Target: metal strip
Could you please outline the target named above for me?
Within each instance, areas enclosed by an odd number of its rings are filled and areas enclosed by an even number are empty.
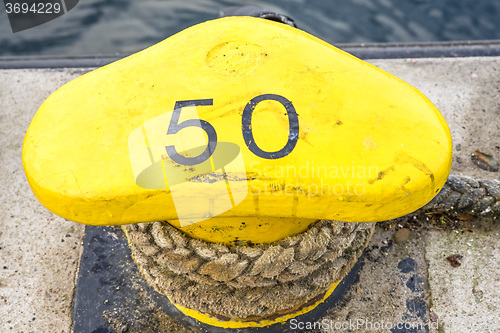
[[[457,57],[471,57],[500,56],[500,40],[492,40],[490,41],[439,42],[426,43],[386,44],[382,43],[378,44],[336,44],[337,47],[361,59],[383,59],[416,58]],[[48,56],[18,57],[0,57],[0,69],[43,68],[82,68],[89,67],[94,68],[103,66],[128,56],[128,53],[120,56],[102,55],[104,56],[80,56],[52,57]]]

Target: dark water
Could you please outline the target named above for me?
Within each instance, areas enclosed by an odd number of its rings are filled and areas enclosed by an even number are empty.
[[[220,10],[230,6],[253,5],[292,16],[300,28],[333,44],[346,43],[422,42],[435,41],[480,40],[500,39],[500,0],[313,0],[252,1],[206,0],[163,1],[157,0],[81,0],[75,8],[63,16],[43,25],[22,32],[12,33],[4,8],[0,4],[0,56],[33,55],[126,54],[136,52],[160,41],[190,26],[208,20],[217,18]]]

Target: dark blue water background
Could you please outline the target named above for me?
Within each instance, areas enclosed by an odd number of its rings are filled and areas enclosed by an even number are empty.
[[[348,43],[385,43],[480,40],[500,39],[500,0],[292,0],[270,1],[190,0],[179,1],[157,0],[81,0],[75,8],[63,16],[41,26],[13,34],[10,28],[3,5],[0,3],[0,56],[37,55],[77,55],[82,54],[123,55],[139,51],[197,23],[217,18],[220,10],[230,6],[253,5],[292,16],[300,28],[333,44]]]

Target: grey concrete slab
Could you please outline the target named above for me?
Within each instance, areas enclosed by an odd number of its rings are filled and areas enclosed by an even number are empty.
[[[426,248],[425,255],[428,262],[428,277],[430,292],[430,301],[432,311],[438,315],[442,324],[442,332],[500,332],[500,229],[497,221],[485,220],[470,220],[470,227],[476,232],[460,232],[456,230],[448,233],[438,232],[429,232],[425,238]],[[453,267],[446,258],[456,254],[463,256],[460,267]]]
[[[0,319],[0,332],[70,332],[73,295],[83,233],[83,226],[57,217],[44,209],[33,196],[25,179],[21,163],[21,147],[24,134],[37,108],[48,95],[66,82],[79,76],[82,72],[78,69],[54,70],[0,70],[0,180],[3,186],[0,196]],[[467,231],[452,232],[423,230],[413,231],[411,240],[401,245],[391,244],[394,231],[379,227],[368,248],[370,260],[366,261],[360,274],[360,281],[346,296],[342,307],[330,309],[323,319],[341,323],[352,319],[363,319],[368,327],[356,329],[355,332],[391,331],[383,328],[377,329],[382,320],[392,323],[428,323],[423,329],[416,328],[406,332],[498,332],[494,315],[498,313],[498,259],[499,225],[495,220],[489,227],[471,234]],[[394,60],[374,60],[370,62],[413,84],[431,99],[442,112],[450,126],[454,142],[453,173],[460,173],[479,178],[498,179],[500,175],[479,169],[470,161],[470,154],[476,149],[500,159],[500,108],[499,57],[478,58]],[[452,269],[442,255],[459,252],[464,255],[463,265]],[[462,242],[473,236],[473,248]],[[482,225],[487,222],[470,220],[470,225]],[[392,332],[405,332],[395,328]]]
[[[412,230],[410,240],[403,244],[393,244],[392,239],[394,231],[377,227],[375,234],[367,248],[367,256],[363,263],[358,283],[345,295],[344,302],[328,311],[319,321],[325,320],[325,328],[340,327],[339,332],[363,332],[456,333],[469,332],[474,333],[499,332],[499,326],[499,261],[500,228],[497,221],[471,220],[464,225],[476,231],[455,230],[449,231],[431,230]],[[454,254],[460,254],[464,256],[461,267],[453,267],[446,258]]]
[[[499,248],[500,244],[500,223],[496,220],[472,219],[465,224],[477,232],[465,232],[456,230],[452,232],[428,232],[421,238],[425,244],[425,253],[428,269],[429,309],[440,322],[440,332],[500,332],[500,278]],[[475,178],[500,179],[499,172],[490,172],[480,169],[473,164],[470,157],[475,150],[492,155],[498,162],[500,158],[500,58],[477,58],[459,59],[447,58],[445,59],[420,59],[401,61],[381,61],[375,63],[419,88],[440,109],[450,126],[454,143],[454,153],[452,173],[464,174]],[[445,257],[454,254],[464,255],[463,264],[459,267],[452,267]]]
[[[421,240],[421,232],[413,232],[412,239],[402,245],[394,244],[391,239],[395,230],[385,230],[378,226],[376,231],[367,248],[367,255],[363,262],[358,283],[345,295],[344,302],[329,310],[320,321],[324,324],[323,331],[328,332],[336,331],[341,332],[416,332],[420,333],[427,332],[428,320],[429,295],[427,285],[427,263],[424,256],[425,250],[425,244]],[[431,323],[437,327],[438,323]]]
[[[0,194],[0,332],[69,332],[71,327],[73,292],[80,255],[84,226],[60,218],[47,211],[36,199],[30,189],[22,169],[21,152],[24,135],[31,120],[42,101],[64,83],[79,75],[68,71],[37,70],[6,70],[0,72],[0,181],[2,187]]]
[[[426,230],[413,230],[411,239],[402,245],[392,244],[393,230],[378,228],[368,247],[369,260],[365,261],[358,284],[346,295],[344,304],[329,311],[323,318],[326,325],[346,325],[339,331],[374,332],[416,332],[479,333],[499,331],[499,264],[500,224],[498,220],[472,219],[461,224],[476,231],[456,230],[452,231]],[[500,173],[481,170],[471,162],[470,154],[476,150],[493,155],[496,160],[500,160],[500,82],[498,72],[500,68],[500,58],[447,58],[441,59],[375,60],[370,62],[398,76],[419,89],[438,107],[450,126],[454,144],[452,174],[461,174],[484,179],[500,179]],[[446,257],[455,254],[464,255],[463,264],[459,267],[452,267]],[[405,272],[399,268],[406,262],[414,262],[415,269]]]

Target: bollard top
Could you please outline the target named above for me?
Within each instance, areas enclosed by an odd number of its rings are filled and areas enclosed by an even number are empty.
[[[23,148],[23,164],[28,181],[37,199],[52,212],[70,220],[95,225],[109,225],[164,220],[169,220],[183,229],[203,228],[212,230],[223,225],[224,218],[244,220],[249,217],[261,222],[267,218],[286,219],[279,228],[298,230],[286,225],[285,221],[311,221],[327,219],[355,222],[369,222],[385,220],[408,214],[429,202],[444,184],[450,170],[452,150],[449,128],[441,114],[425,96],[413,87],[392,75],[352,56],[307,33],[283,24],[251,17],[229,17],[206,22],[187,29],[149,48],[80,77],[57,90],[41,106],[27,131]]]

